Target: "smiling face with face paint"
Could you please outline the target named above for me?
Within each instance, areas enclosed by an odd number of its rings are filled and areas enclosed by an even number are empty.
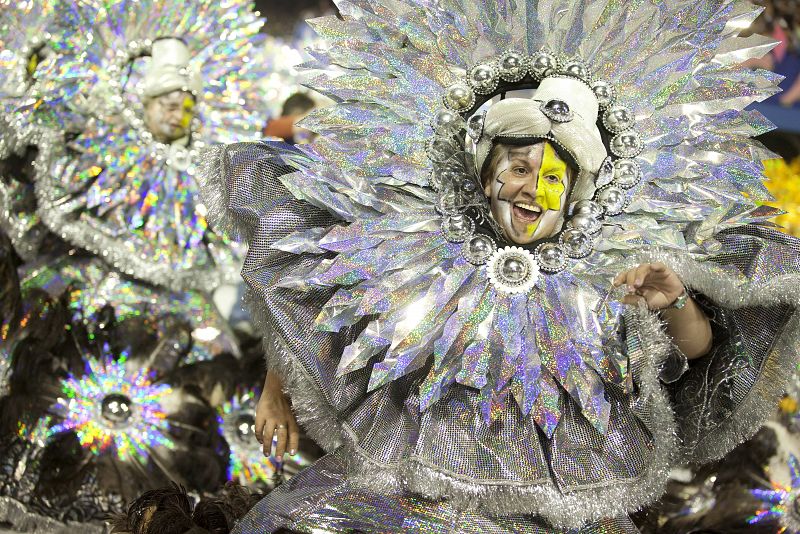
[[[492,216],[500,226],[506,238],[516,244],[526,245],[553,236],[560,231],[565,213],[572,174],[572,169],[557,153],[551,144],[547,141],[525,146],[497,144],[492,150],[488,166],[482,174],[484,192],[490,200]]]
[[[145,105],[145,124],[157,141],[168,144],[186,136],[189,132],[191,121],[194,116],[195,100],[191,94],[185,91],[176,90],[165,94],[148,99]]]

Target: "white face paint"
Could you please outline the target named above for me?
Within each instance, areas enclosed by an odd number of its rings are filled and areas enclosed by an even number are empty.
[[[560,230],[566,208],[572,170],[558,155],[550,143],[541,142],[533,145],[523,146],[497,145],[489,171],[491,178],[485,186],[484,192],[490,199],[492,216],[501,227],[506,238],[516,244],[527,244],[556,235]]]

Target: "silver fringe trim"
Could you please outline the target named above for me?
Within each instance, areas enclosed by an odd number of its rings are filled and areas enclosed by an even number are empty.
[[[84,523],[62,523],[48,517],[29,512],[23,504],[13,498],[2,496],[0,500],[0,523],[7,523],[11,525],[11,530],[15,532],[28,532],[54,534],[73,534],[77,532],[84,534],[104,534],[109,530],[99,525]]]
[[[798,361],[798,348],[800,344],[800,315],[796,310],[783,330],[783,334],[774,344],[764,363],[758,380],[742,402],[727,419],[692,448],[682,447],[680,451],[682,462],[704,463],[721,458],[737,446],[753,436],[772,414],[789,381],[793,376],[795,366]],[[800,274],[789,274],[774,278],[763,284],[752,283],[743,278],[736,278],[713,266],[701,263],[684,254],[659,250],[644,254],[641,260],[650,262],[661,261],[671,266],[688,287],[703,294],[721,306],[732,309],[755,306],[770,306],[785,304],[797,309],[800,305]]]
[[[200,188],[201,196],[208,210],[207,215],[207,220],[217,233],[223,234],[231,238],[249,241],[252,225],[241,223],[234,217],[229,216],[228,209],[230,202],[230,196],[225,177],[225,163],[228,145],[214,145],[201,151],[199,158],[198,170],[196,177]]]

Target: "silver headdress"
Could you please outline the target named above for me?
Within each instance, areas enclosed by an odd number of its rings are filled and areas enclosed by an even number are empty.
[[[305,118],[300,125],[320,135],[314,144],[294,150],[263,144],[239,144],[210,151],[205,190],[213,214],[252,242],[242,275],[251,287],[250,301],[267,337],[272,362],[286,377],[295,407],[315,438],[330,448],[345,445],[351,478],[377,491],[408,490],[491,514],[537,513],[558,527],[576,527],[588,520],[633,511],[659,494],[673,461],[708,459],[726,452],[766,416],[767,384],[793,355],[722,343],[690,379],[661,373],[684,396],[672,409],[658,381],[658,368],[667,369],[675,353],[657,318],[642,310],[623,310],[610,293],[610,280],[623,268],[642,261],[667,261],[686,284],[726,308],[788,305],[780,321],[798,322],[793,313],[800,296],[776,293],[776,284],[749,272],[752,280],[711,265],[706,259],[744,269],[743,250],[774,239],[768,231],[753,228],[776,213],[758,204],[769,196],[762,183],[762,161],[772,155],[750,138],[772,127],[761,115],[745,108],[775,92],[776,75],[738,66],[772,46],[768,38],[737,36],[760,12],[746,1],[615,2],[598,0],[520,2],[362,0],[337,2],[342,16],[310,21],[330,43],[317,65],[337,64],[344,73],[316,76],[309,86],[338,103]],[[493,141],[508,136],[551,140],[572,157],[579,173],[566,226],[556,237],[525,247],[507,243],[495,228],[477,175]],[[720,390],[703,382],[720,376],[731,385],[735,417],[704,413]],[[735,329],[749,320],[737,310],[724,323]],[[789,347],[795,336],[775,332],[778,347]],[[736,361],[739,371],[706,367]],[[789,271],[797,272],[796,256],[786,255]],[[505,94],[519,90],[533,90],[532,95]]]
[[[145,281],[180,290],[211,290],[221,283],[234,280],[239,263],[233,244],[207,227],[206,208],[200,200],[194,176],[198,151],[207,144],[259,137],[266,118],[260,96],[253,83],[266,73],[265,67],[252,62],[250,56],[264,37],[258,33],[262,23],[248,2],[189,1],[178,3],[122,0],[100,4],[90,2],[73,4],[68,19],[74,26],[71,53],[61,54],[39,82],[40,91],[48,98],[77,100],[89,120],[79,137],[65,149],[57,136],[42,141],[37,166],[36,192],[42,218],[51,231],[68,242],[100,255],[121,272]],[[146,105],[151,99],[176,91],[185,91],[181,127],[184,135],[171,143],[155,134],[146,121]]]

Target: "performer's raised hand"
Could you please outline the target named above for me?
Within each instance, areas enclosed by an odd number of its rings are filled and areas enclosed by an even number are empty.
[[[255,434],[258,441],[262,444],[264,456],[271,456],[273,441],[275,441],[274,457],[281,462],[284,453],[288,450],[291,455],[296,454],[299,442],[299,428],[288,400],[283,393],[281,381],[277,374],[273,372],[268,372],[265,380],[264,387],[256,407],[255,428]]]
[[[686,292],[684,284],[673,270],[662,262],[643,263],[616,276],[613,282],[615,287],[626,285],[630,291],[621,299],[624,304],[636,304],[643,299],[650,310],[657,311],[661,309],[667,332],[680,350],[688,359],[698,358],[708,353],[712,348],[713,340],[710,322],[701,308]]]
[[[644,263],[623,272],[616,276],[613,282],[614,286],[618,287],[626,284],[630,292],[622,298],[622,302],[629,304],[636,304],[640,299],[644,299],[649,309],[654,310],[664,309],[672,305],[685,291],[684,285],[673,270],[663,263],[658,262],[654,263]]]

